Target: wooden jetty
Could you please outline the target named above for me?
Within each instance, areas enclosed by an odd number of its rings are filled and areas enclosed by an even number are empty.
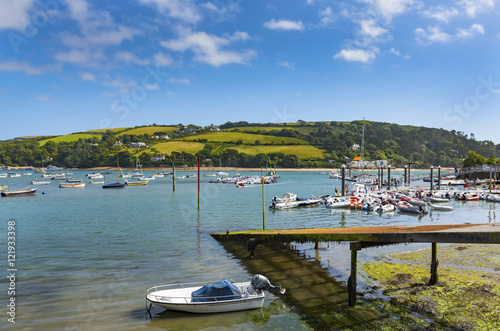
[[[405,243],[432,243],[431,269],[429,285],[435,285],[438,280],[438,274],[437,243],[499,244],[500,244],[500,224],[451,224],[446,225],[400,226],[388,226],[341,228],[315,228],[268,230],[256,230],[210,234],[217,240],[221,242],[228,241],[245,242],[252,257],[258,244],[275,242],[286,243],[296,242],[301,243],[311,242],[316,244],[320,242],[350,242],[351,258],[351,272],[348,282],[348,288],[349,306],[355,306],[356,299],[357,252],[362,249],[371,247]]]

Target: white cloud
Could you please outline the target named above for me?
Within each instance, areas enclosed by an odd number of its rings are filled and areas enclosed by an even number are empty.
[[[120,51],[115,54],[115,58],[120,61],[122,61],[128,63],[132,63],[140,65],[146,65],[150,64],[150,61],[146,59],[141,59],[134,54],[130,52],[126,51]]]
[[[80,73],[80,76],[82,80],[87,81],[96,81],[96,76],[94,74],[87,72],[82,72],[84,73]]]
[[[386,33],[388,30],[376,24],[376,20],[372,19],[368,19],[370,20],[364,20],[360,21],[361,29],[362,34],[366,35],[372,38],[376,38]]]
[[[401,55],[399,51],[394,48],[391,48],[389,51],[389,53],[400,56]]]
[[[324,26],[326,26],[334,22],[335,20],[335,15],[332,10],[331,7],[328,7],[323,10],[320,10],[319,14],[320,20],[320,24]]]
[[[234,41],[244,40],[242,32],[237,32],[231,36],[220,37],[208,34],[205,32],[183,32],[181,37],[178,39],[160,42],[162,46],[174,51],[184,52],[188,50],[192,51],[195,55],[194,59],[198,62],[205,63],[218,67],[222,65],[234,63],[245,64],[256,55],[255,51],[251,50],[238,51],[224,50],[223,48],[230,46]]]
[[[16,72],[18,71],[23,72],[29,75],[40,75],[49,72],[59,71],[62,68],[58,65],[49,65],[36,67],[31,64],[26,62],[14,61],[9,61],[5,62],[0,62],[0,71],[12,72]]]
[[[29,12],[33,5],[34,0],[0,0],[0,29],[14,29],[21,30],[27,26],[30,22]]]
[[[166,80],[166,82],[171,83],[184,84],[188,85],[192,82],[187,78],[170,78]]]
[[[200,5],[203,8],[209,13],[210,17],[217,21],[223,21],[234,18],[237,13],[241,11],[241,9],[239,5],[235,3],[228,3],[224,5],[219,4],[218,6],[211,2],[207,2]]]
[[[383,17],[389,21],[393,18],[401,15],[408,11],[416,2],[413,0],[364,0],[364,2],[369,3],[372,7],[375,12]]]
[[[300,21],[293,21],[281,19],[277,21],[274,19],[270,20],[270,21],[263,23],[263,26],[274,30],[303,30],[304,28],[303,23]]]
[[[428,43],[439,42],[444,43],[473,37],[479,34],[484,34],[485,32],[484,26],[476,23],[471,25],[469,29],[458,28],[456,34],[452,35],[441,30],[439,26],[428,27],[427,30],[418,27],[415,31],[417,41],[424,44]]]
[[[171,66],[173,63],[173,59],[168,55],[161,52],[158,52],[153,55],[153,58],[156,65],[161,66]]]
[[[375,52],[371,51],[367,51],[362,49],[342,49],[340,52],[334,55],[334,59],[342,59],[348,61],[356,62],[369,63],[374,60],[376,56]]]
[[[439,5],[441,6],[437,6],[431,7],[421,12],[426,17],[432,18],[440,21],[448,23],[450,19],[458,15],[459,15],[459,11],[455,8],[450,8],[446,7]]]
[[[72,50],[65,52],[56,53],[54,56],[56,60],[63,62],[71,63],[76,64],[85,64],[96,65],[97,61],[105,58],[103,53],[100,51],[80,50],[76,49],[72,49]]]
[[[281,66],[282,66],[289,69],[295,69],[295,63],[291,62],[293,63],[291,63],[285,60],[283,61],[278,62],[278,65]]]
[[[460,4],[464,9],[466,13],[469,17],[476,17],[477,14],[485,11],[493,9],[495,5],[495,0],[460,0]]]
[[[104,59],[102,48],[108,46],[121,44],[125,40],[131,40],[137,35],[141,33],[139,30],[121,25],[115,23],[113,18],[109,12],[101,10],[94,10],[90,4],[85,0],[66,0],[70,17],[78,22],[80,30],[80,34],[72,34],[65,31],[59,35],[62,44],[70,48],[70,50],[56,54],[55,57],[59,61],[97,66],[100,60]]]
[[[452,36],[449,34],[445,32],[443,32],[439,26],[435,26],[433,27],[429,27],[425,30],[421,28],[417,28],[415,31],[417,41],[421,43],[444,42],[448,42],[452,40]]]
[[[202,17],[198,9],[193,1],[189,0],[139,0],[139,2],[143,4],[154,5],[157,7],[160,12],[165,13],[170,17],[176,19],[189,23],[196,23],[200,21]]]
[[[147,90],[158,90],[160,88],[159,84],[147,84],[143,86],[145,87],[144,88]]]
[[[485,32],[484,26],[476,23],[477,24],[470,25],[472,26],[468,29],[457,28],[457,38],[460,39],[470,38],[478,34],[484,34]]]

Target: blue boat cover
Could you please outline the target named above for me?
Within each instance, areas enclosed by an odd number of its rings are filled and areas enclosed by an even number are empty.
[[[214,301],[233,300],[241,298],[241,292],[236,286],[231,283],[226,279],[225,279],[212,285],[206,285],[197,290],[192,292],[192,298],[191,302],[207,302]],[[213,297],[219,297],[216,299]]]

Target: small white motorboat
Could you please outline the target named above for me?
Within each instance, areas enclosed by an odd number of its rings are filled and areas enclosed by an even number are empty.
[[[346,198],[342,199],[334,198],[332,199],[328,199],[326,202],[326,207],[329,208],[345,208],[349,207],[350,203],[349,199]]]
[[[51,181],[32,181],[31,184],[34,185],[47,185],[51,184]]]
[[[298,201],[294,201],[276,202],[274,200],[270,206],[271,209],[285,209],[298,207],[300,204],[300,202]]]
[[[431,202],[436,203],[445,203],[450,201],[450,200],[446,198],[436,197],[430,197],[427,199]]]
[[[150,303],[149,310],[152,304],[171,310],[193,313],[216,313],[256,309],[261,308],[265,298],[264,289],[276,295],[285,293],[285,289],[282,290],[280,286],[273,286],[266,277],[259,275],[255,275],[250,282],[233,283],[225,279],[211,285],[204,283],[176,284],[159,286],[153,287],[147,290],[146,299]]]
[[[453,207],[448,205],[440,205],[430,204],[432,210],[448,211],[452,211],[453,209]]]
[[[278,197],[276,195],[272,200],[272,201],[278,203],[283,202],[296,201],[297,199],[297,195],[293,193],[284,193],[282,197]]]
[[[485,199],[486,200],[492,202],[500,202],[500,197],[499,195],[489,194],[488,194]]]

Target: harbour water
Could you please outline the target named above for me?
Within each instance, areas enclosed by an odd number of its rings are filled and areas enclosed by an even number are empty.
[[[268,295],[262,310],[213,315],[192,315],[165,311],[160,308],[153,308],[151,317],[146,314],[145,292],[149,287],[178,282],[218,281],[224,278],[245,281],[252,277],[243,264],[211,237],[210,233],[262,228],[262,190],[260,185],[239,188],[230,184],[209,184],[210,177],[202,177],[200,207],[198,211],[197,178],[177,179],[175,194],[172,189],[172,177],[155,179],[145,186],[130,186],[124,189],[103,190],[101,185],[87,184],[85,188],[60,189],[57,181],[39,188],[36,196],[0,198],[1,232],[1,245],[6,253],[8,221],[15,222],[16,260],[15,282],[16,324],[8,323],[6,290],[10,280],[4,276],[1,281],[3,315],[0,325],[14,327],[20,330],[137,330],[141,329],[192,330],[268,330],[279,329],[308,330],[307,317],[295,312],[276,296]],[[267,209],[272,197],[291,191],[301,196],[333,194],[336,186],[340,189],[340,182],[317,172],[281,172],[278,183],[265,186],[265,228],[338,227],[389,225],[416,225],[462,223],[496,223],[496,212],[500,205],[484,201],[451,201],[454,212],[432,212],[422,217],[395,213],[381,215],[349,210],[329,210],[323,206],[274,211]],[[350,257],[347,245],[321,244],[318,251],[309,244],[295,246],[306,255],[321,262],[335,281],[346,282],[349,270]],[[361,261],[381,254],[428,247],[420,244],[363,250],[358,257]],[[2,178],[0,183],[14,189],[26,188],[39,174],[17,178]],[[85,179],[86,171],[72,171],[75,179]],[[3,274],[8,275],[7,256],[5,252]],[[114,173],[105,177],[107,182],[117,181]],[[261,174],[241,171],[243,175]],[[402,175],[394,171],[393,176]]]

